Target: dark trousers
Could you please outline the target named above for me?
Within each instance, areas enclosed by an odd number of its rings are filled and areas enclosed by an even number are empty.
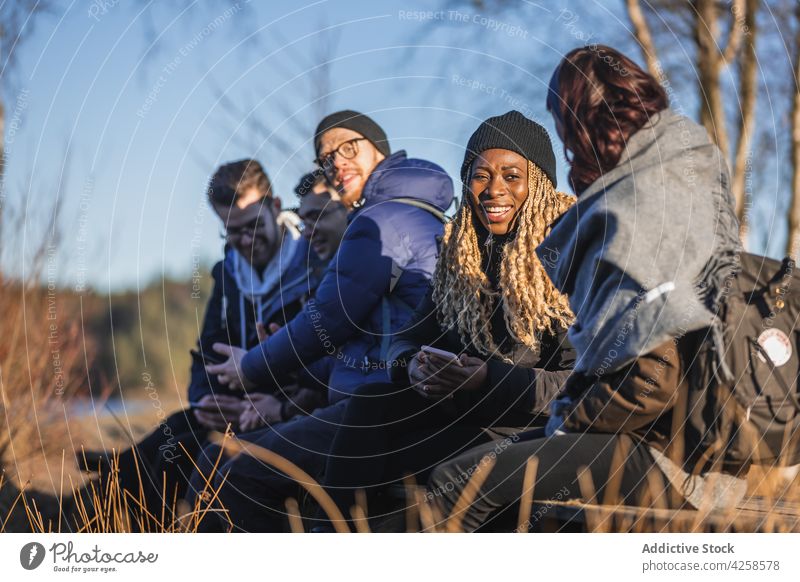
[[[516,525],[526,466],[529,458],[538,457],[538,467],[533,493],[536,499],[553,499],[564,500],[582,497],[577,475],[583,467],[587,467],[591,475],[597,499],[601,501],[611,483],[617,480],[619,489],[611,494],[628,504],[637,504],[641,495],[648,487],[647,473],[652,469],[660,472],[657,468],[647,446],[624,435],[593,433],[572,433],[513,444],[505,448],[490,444],[478,447],[436,468],[430,478],[428,496],[444,520],[450,516],[468,481],[473,478],[482,459],[487,458],[495,462],[471,504],[460,514],[462,530],[468,531],[498,529],[513,529]],[[619,457],[620,464],[613,463],[615,450],[618,446],[628,454]],[[534,526],[530,520],[524,526],[530,528]],[[659,483],[667,483],[666,479],[662,477]],[[666,496],[666,490],[658,493]]]
[[[245,452],[220,460],[220,446],[214,444],[206,447],[200,454],[198,460],[199,471],[192,476],[187,499],[191,504],[204,489],[208,479],[219,501],[209,508],[215,511],[226,510],[235,531],[262,532],[279,532],[287,529],[285,500],[290,497],[299,498],[308,484],[296,481],[272,466]],[[341,401],[333,405],[316,410],[312,415],[299,417],[283,423],[241,435],[240,439],[277,454],[289,461],[316,480],[321,476],[333,437],[340,424],[346,401]],[[200,524],[200,531],[224,531],[232,526],[219,512],[207,514]]]
[[[119,478],[120,486],[137,500],[142,492],[148,510],[154,515],[160,516],[162,504],[166,503],[169,516],[176,500],[183,499],[186,493],[188,481],[193,469],[192,460],[206,443],[207,429],[201,426],[189,408],[174,413],[164,421],[152,432],[133,447],[119,453]]]
[[[535,419],[531,415],[505,410],[492,411],[491,402],[483,402],[470,408],[459,405],[455,400],[436,401],[425,398],[412,389],[391,384],[371,384],[360,387],[350,398],[338,432],[331,447],[325,470],[324,486],[344,515],[349,518],[351,508],[355,502],[355,490],[364,488],[368,491],[396,480],[406,474],[415,475],[418,481],[424,481],[433,468],[470,448],[499,437],[487,431],[483,427],[495,426],[526,427]]]

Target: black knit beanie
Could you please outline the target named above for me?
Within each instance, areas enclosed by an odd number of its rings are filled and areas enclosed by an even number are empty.
[[[335,128],[344,128],[357,132],[372,143],[384,156],[388,157],[391,153],[390,146],[384,131],[374,120],[367,116],[358,112],[350,110],[344,110],[326,116],[319,124],[315,132],[315,136],[314,145],[316,154],[319,155],[319,141],[323,133]]]
[[[556,160],[548,133],[542,126],[526,117],[518,111],[512,110],[502,115],[490,118],[484,121],[470,137],[461,169],[461,177],[464,184],[468,183],[470,167],[474,159],[484,151],[496,148],[509,150],[519,154],[539,167],[551,181],[555,187],[557,182],[556,173]]]

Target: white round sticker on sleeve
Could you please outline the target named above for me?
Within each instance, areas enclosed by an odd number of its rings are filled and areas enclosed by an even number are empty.
[[[789,360],[792,354],[792,347],[790,339],[783,331],[774,328],[770,328],[761,333],[758,338],[758,342],[769,356],[775,366],[781,366]]]

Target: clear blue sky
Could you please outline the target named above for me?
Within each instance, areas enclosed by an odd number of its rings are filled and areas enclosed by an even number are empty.
[[[436,161],[456,177],[466,139],[483,117],[516,108],[553,129],[543,105],[547,78],[563,52],[586,41],[609,42],[631,51],[621,0],[601,2],[521,3],[522,7],[492,15],[463,8],[424,14],[443,2],[354,2],[327,0],[307,4],[294,1],[165,3],[158,7],[98,0],[94,3],[63,3],[52,16],[45,16],[20,50],[15,94],[6,99],[6,128],[16,112],[21,122],[9,145],[7,205],[28,205],[28,217],[41,215],[56,196],[61,196],[64,239],[56,265],[60,283],[73,286],[83,280],[101,290],[140,286],[163,275],[188,276],[196,259],[208,265],[222,252],[217,219],[202,205],[205,182],[218,163],[254,156],[263,162],[286,206],[294,204],[293,188],[301,173],[312,168],[311,131],[323,113],[349,107],[370,114],[387,130],[393,148]],[[318,86],[314,68],[329,60],[329,87]],[[24,255],[4,253],[4,269],[18,273]],[[559,154],[561,188],[566,189],[566,165]],[[772,220],[776,214],[771,206],[758,215]],[[579,16],[568,25],[564,8]],[[781,223],[768,231],[780,236]],[[29,217],[32,230],[38,221]],[[29,230],[25,244],[31,249]]]

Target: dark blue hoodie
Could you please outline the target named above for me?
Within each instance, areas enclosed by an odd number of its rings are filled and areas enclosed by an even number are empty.
[[[389,338],[405,324],[427,291],[436,263],[438,239],[443,234],[443,222],[428,210],[397,201],[400,197],[419,200],[444,212],[453,200],[453,182],[442,168],[428,161],[407,158],[403,150],[383,160],[370,174],[362,194],[362,205],[351,213],[347,230],[337,253],[329,265],[313,299],[308,302],[300,313],[277,333],[248,352],[241,365],[246,377],[257,384],[268,384],[329,354],[336,358],[329,381],[329,399],[334,403],[364,383],[390,380],[384,360]]]
[[[292,255],[275,285],[264,294],[254,296],[245,289],[241,289],[236,277],[236,262],[241,259],[232,248],[226,247],[225,258],[212,268],[214,287],[206,308],[206,312],[196,350],[192,352],[191,378],[188,391],[190,402],[196,402],[209,393],[243,396],[242,391],[232,391],[218,382],[217,377],[206,372],[203,354],[215,354],[212,347],[215,342],[237,346],[246,349],[258,345],[256,322],[283,324],[297,315],[308,297],[312,295],[319,281],[324,264],[311,250],[307,240],[300,236]],[[265,390],[272,389],[274,385],[264,386]]]

